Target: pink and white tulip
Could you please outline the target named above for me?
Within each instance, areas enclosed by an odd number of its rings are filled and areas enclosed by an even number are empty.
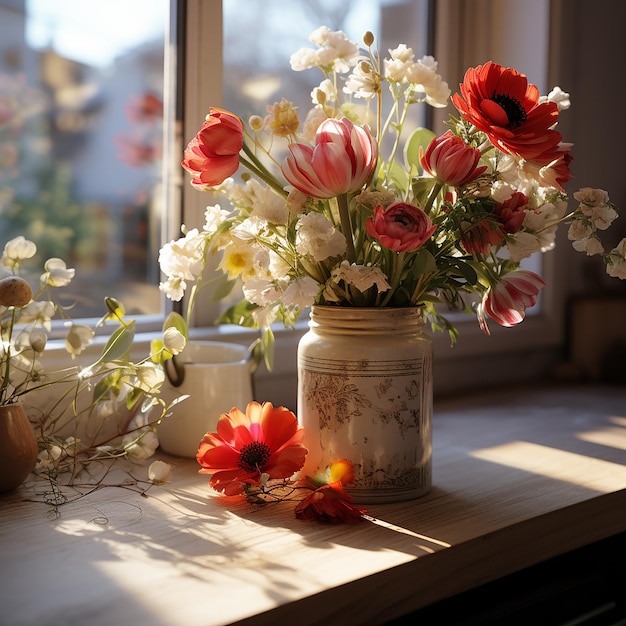
[[[525,270],[517,269],[505,275],[486,292],[478,309],[478,318],[481,328],[486,335],[490,334],[485,317],[485,313],[503,327],[511,327],[524,321],[526,309],[535,305],[540,291],[545,285],[544,281],[538,274]]]
[[[320,125],[316,134],[314,147],[303,144],[295,143],[289,146],[290,153],[283,162],[281,169],[287,181],[297,189],[309,196],[322,199],[334,197],[361,189],[371,176],[377,163],[377,145],[368,128],[355,125],[347,119],[327,119]]]

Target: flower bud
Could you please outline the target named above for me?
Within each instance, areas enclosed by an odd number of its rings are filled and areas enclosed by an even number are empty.
[[[370,31],[366,31],[366,32],[363,37],[363,41],[365,45],[369,47],[370,46],[374,43],[374,38],[375,40],[373,33]]]
[[[263,127],[264,123],[262,118],[258,115],[251,115],[248,122],[251,129],[255,131],[260,131]]]

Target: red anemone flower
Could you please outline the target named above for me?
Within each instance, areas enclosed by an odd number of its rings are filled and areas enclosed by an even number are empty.
[[[534,84],[528,83],[526,76],[511,68],[505,68],[492,62],[473,68],[469,68],[460,87],[461,93],[452,95],[452,101],[464,119],[486,134],[492,144],[505,153],[546,164],[552,159],[551,152],[561,141],[561,134],[551,128],[557,123],[559,114],[557,104],[549,101],[539,102],[539,90]]]
[[[278,479],[289,478],[303,466],[307,451],[302,443],[303,429],[298,427],[297,419],[293,413],[284,407],[274,407],[271,402],[260,403],[250,402],[244,413],[236,407],[221,415],[218,421],[216,433],[206,433],[200,443],[196,458],[201,467],[200,474],[213,474],[209,483],[211,487],[228,495],[237,495],[243,492],[245,484],[261,486],[261,475],[266,474],[269,479]]]

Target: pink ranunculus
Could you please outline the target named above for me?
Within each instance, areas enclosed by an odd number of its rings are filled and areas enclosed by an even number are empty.
[[[182,165],[193,177],[192,184],[198,188],[215,186],[220,184],[227,178],[236,172],[239,165],[239,154],[243,146],[243,126],[241,120],[233,114],[223,109],[212,107],[204,123],[194,138],[190,141],[185,150]]]
[[[430,219],[422,209],[414,205],[403,202],[395,202],[388,206],[384,211],[381,206],[377,206],[373,217],[369,217],[366,221],[365,228],[368,234],[379,241],[383,246],[396,252],[410,251],[415,250],[425,243],[436,230]]]
[[[442,183],[456,187],[464,184],[476,178],[486,170],[488,166],[478,166],[481,155],[480,150],[467,145],[461,138],[454,135],[450,130],[441,136],[434,138],[427,147],[426,152],[420,147],[420,162],[425,171]]]
[[[545,285],[544,280],[538,275],[527,270],[517,269],[505,275],[486,292],[479,307],[478,315],[480,326],[485,333],[490,334],[484,317],[485,313],[502,326],[509,327],[519,324],[523,321],[526,309],[535,305],[540,291]]]
[[[333,197],[360,189],[370,179],[377,162],[377,145],[368,128],[355,125],[347,119],[326,119],[318,128],[313,147],[297,143],[289,145],[290,154],[284,160],[281,169],[287,181],[297,189],[311,197],[323,199]]]

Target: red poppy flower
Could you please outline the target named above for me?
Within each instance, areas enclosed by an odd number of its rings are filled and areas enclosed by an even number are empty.
[[[213,474],[209,484],[215,489],[228,495],[242,494],[245,484],[261,486],[261,474],[266,474],[269,479],[281,479],[290,477],[302,468],[308,450],[302,445],[303,429],[298,427],[297,419],[293,413],[284,407],[275,408],[270,402],[263,403],[251,402],[244,413],[236,407],[228,413],[222,414],[218,420],[216,433],[206,433],[200,443],[196,458],[201,467],[200,474]]]
[[[551,128],[558,120],[558,104],[548,101],[539,103],[539,89],[533,84],[528,83],[526,76],[511,68],[505,68],[492,62],[473,68],[469,68],[460,87],[461,93],[452,95],[452,101],[464,119],[486,134],[493,145],[502,151],[529,160],[534,160],[545,164],[549,162],[551,151],[561,142],[561,134]]]
[[[303,520],[314,519],[331,523],[355,523],[363,520],[362,516],[366,511],[351,504],[353,500],[348,492],[344,489],[342,481],[337,481],[318,488],[301,501],[295,508],[296,517]]]

